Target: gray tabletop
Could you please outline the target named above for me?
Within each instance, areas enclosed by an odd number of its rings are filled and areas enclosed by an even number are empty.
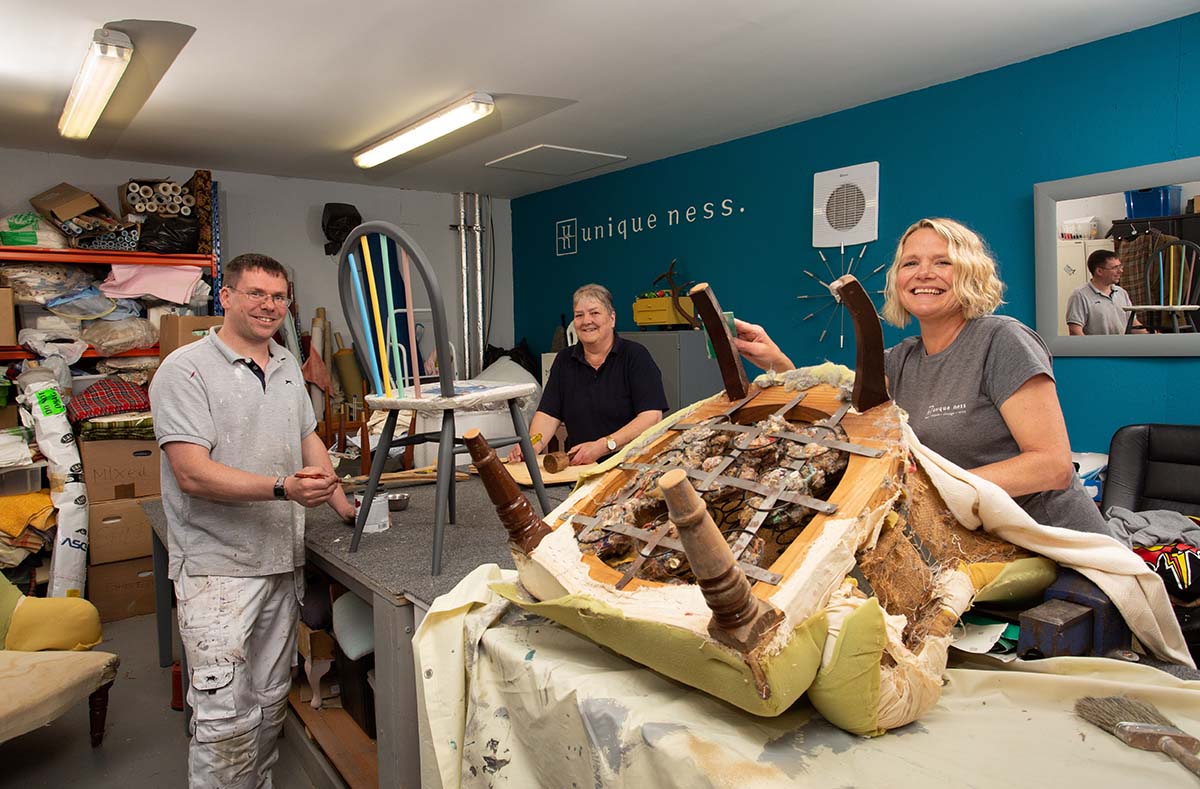
[[[392,525],[386,532],[364,535],[356,553],[349,552],[353,529],[342,523],[328,506],[309,510],[306,522],[306,547],[324,560],[353,575],[369,588],[389,596],[400,597],[427,605],[436,597],[449,591],[464,577],[481,564],[495,563],[507,569],[514,567],[507,545],[506,534],[479,479],[474,477],[457,484],[457,523],[446,526],[443,553],[442,572],[438,577],[431,576],[435,486],[431,484],[402,488],[411,496],[409,508],[392,514]],[[156,533],[165,538],[165,516],[159,501],[142,505]],[[566,497],[571,487],[561,486],[547,490],[555,504]]]

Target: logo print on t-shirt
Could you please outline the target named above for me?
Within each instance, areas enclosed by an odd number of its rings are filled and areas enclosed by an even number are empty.
[[[925,415],[926,420],[940,417],[957,416],[964,415],[967,410],[967,402],[950,405],[929,405]]]

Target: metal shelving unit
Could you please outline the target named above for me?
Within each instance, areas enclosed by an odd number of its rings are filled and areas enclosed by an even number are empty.
[[[131,264],[175,266],[196,266],[207,269],[210,277],[215,279],[217,271],[216,256],[211,254],[166,254],[29,247],[0,247],[0,262],[47,263],[61,263],[91,265]],[[34,354],[19,346],[0,346],[0,362],[6,362],[34,358]],[[158,346],[136,349],[115,356],[137,356],[158,355]],[[93,348],[84,353],[84,358],[100,358]]]

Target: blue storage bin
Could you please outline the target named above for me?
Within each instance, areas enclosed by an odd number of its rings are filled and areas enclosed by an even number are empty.
[[[1182,207],[1182,188],[1178,185],[1168,185],[1128,191],[1125,192],[1126,212],[1126,218],[1131,219],[1180,215]]]

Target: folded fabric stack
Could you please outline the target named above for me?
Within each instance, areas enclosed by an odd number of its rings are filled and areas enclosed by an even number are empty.
[[[56,512],[52,504],[48,489],[34,492],[0,497],[0,568],[10,568],[18,566],[31,554],[39,551],[52,540],[52,531],[56,524]]]
[[[152,416],[149,410],[97,417],[85,420],[78,425],[79,437],[80,441],[123,440],[153,440],[155,436]]]
[[[121,379],[103,379],[93,384],[71,400],[67,407],[68,417],[77,426],[80,439],[84,441],[109,440],[152,440],[154,436],[153,423],[148,396],[142,387]]]

